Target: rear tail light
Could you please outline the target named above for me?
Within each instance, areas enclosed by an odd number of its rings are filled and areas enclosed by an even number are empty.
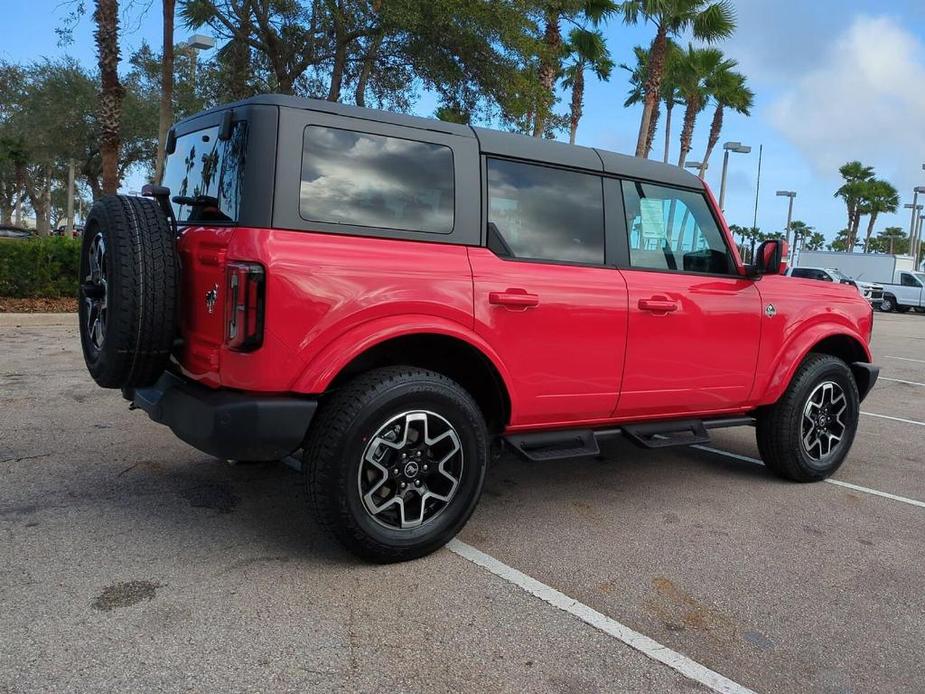
[[[265,295],[265,272],[261,265],[254,263],[231,261],[226,265],[227,288],[225,310],[225,344],[230,349],[238,351],[252,351],[260,347],[263,339]]]

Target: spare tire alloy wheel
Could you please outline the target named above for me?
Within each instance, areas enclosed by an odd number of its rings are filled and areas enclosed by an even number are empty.
[[[459,486],[464,464],[463,452],[459,435],[447,420],[434,412],[418,410],[405,412],[385,422],[371,439],[364,452],[358,471],[358,485],[365,509],[375,521],[389,528],[402,529],[418,527],[434,520],[451,502]]]
[[[95,235],[87,250],[87,265],[88,273],[84,278],[81,287],[81,293],[85,307],[86,332],[91,348],[98,352],[102,350],[105,339],[108,305],[108,273],[105,241],[101,232]]]

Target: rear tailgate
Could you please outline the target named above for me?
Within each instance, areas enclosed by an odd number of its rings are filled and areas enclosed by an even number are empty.
[[[217,387],[221,384],[219,374],[222,344],[224,339],[225,274],[228,247],[235,230],[230,228],[189,227],[183,232],[179,241],[179,246],[182,278],[180,306],[182,346],[177,356],[184,371],[187,375],[205,384]]]

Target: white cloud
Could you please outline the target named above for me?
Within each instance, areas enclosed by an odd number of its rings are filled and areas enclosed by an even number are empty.
[[[892,181],[904,193],[914,185],[925,183],[921,166],[925,159],[925,46],[891,17],[858,16],[821,57],[820,61],[799,75],[794,75],[791,83],[771,104],[767,112],[771,123],[799,149],[819,174],[830,177],[843,162],[857,159],[876,168],[879,175]]]

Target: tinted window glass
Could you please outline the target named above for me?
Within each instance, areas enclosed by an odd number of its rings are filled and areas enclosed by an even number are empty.
[[[798,268],[794,268],[791,274],[793,277],[802,278],[807,278],[814,279],[814,271],[812,270]]]
[[[449,147],[410,140],[310,125],[304,131],[300,197],[300,216],[310,221],[450,234],[454,223],[454,172],[452,151]]]
[[[624,181],[622,185],[626,212],[631,267],[719,274],[727,274],[735,270],[723,236],[702,194],[637,182]]]
[[[219,126],[193,132],[177,138],[175,151],[167,157],[162,184],[170,188],[171,196],[188,199],[180,203],[173,202],[174,212],[179,222],[229,222],[238,220],[243,178],[247,136],[246,122],[234,123],[230,140],[220,141],[218,137]]]
[[[901,285],[903,286],[916,287],[920,286],[918,282],[913,275],[905,273],[901,274]]]
[[[494,224],[513,257],[597,264],[604,264],[604,221],[601,177],[593,175],[501,160],[489,159],[488,167],[489,222]]]

